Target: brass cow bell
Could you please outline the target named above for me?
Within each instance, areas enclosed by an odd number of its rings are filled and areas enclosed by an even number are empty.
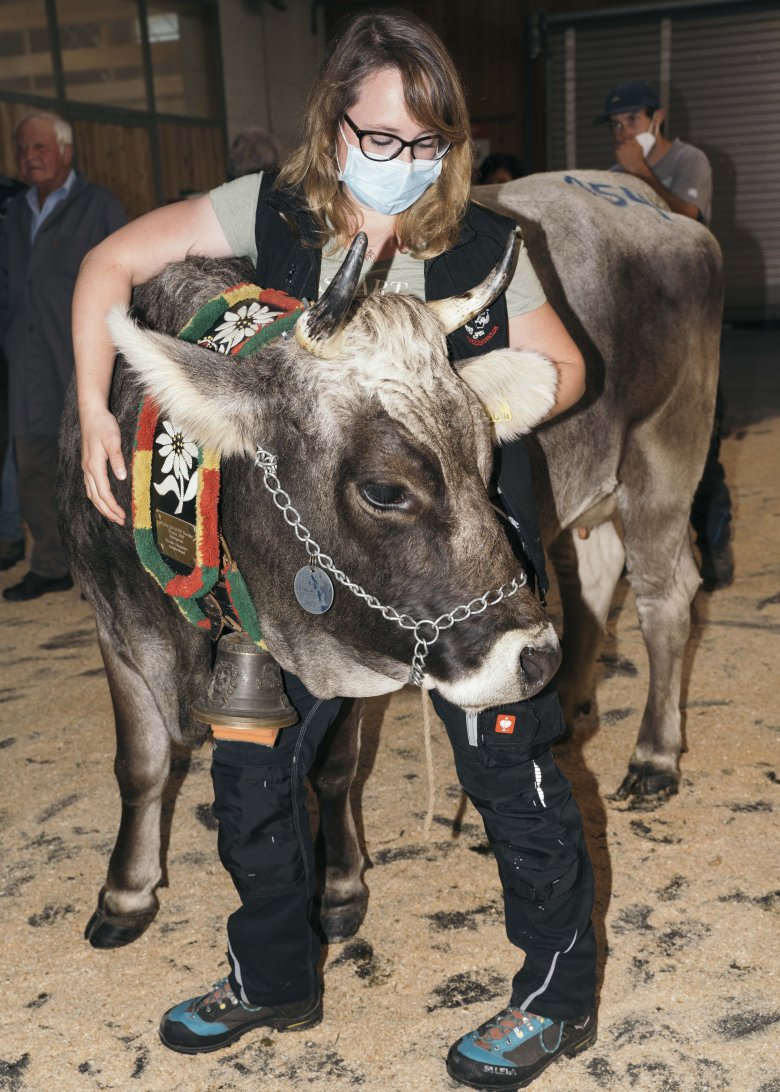
[[[259,648],[244,633],[229,633],[219,640],[213,672],[204,692],[192,703],[191,712],[196,719],[217,726],[235,726],[241,728],[278,729],[297,723],[298,715],[284,692],[279,666],[272,656]]]

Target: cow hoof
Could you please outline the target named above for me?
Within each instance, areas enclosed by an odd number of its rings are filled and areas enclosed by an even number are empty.
[[[100,949],[111,949],[121,947],[131,943],[139,937],[147,928],[156,915],[157,907],[143,914],[110,918],[99,908],[94,912],[86,927],[84,935],[93,947]]]
[[[679,775],[666,771],[660,771],[647,764],[639,766],[630,766],[627,774],[614,796],[619,800],[630,800],[635,807],[654,807],[660,805],[679,791]]]
[[[320,918],[322,929],[329,943],[336,943],[349,939],[357,934],[363,922],[367,907],[367,897],[355,903],[334,907],[322,907]]]

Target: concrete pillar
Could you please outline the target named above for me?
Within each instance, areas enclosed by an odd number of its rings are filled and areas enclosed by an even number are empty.
[[[297,145],[300,135],[299,127],[311,81],[323,55],[324,43],[321,12],[318,16],[316,31],[312,31],[312,6],[309,0],[287,0],[286,10],[279,10],[270,4],[255,0],[251,4],[241,0],[220,0],[219,6],[225,98],[229,141],[244,128],[257,125],[265,128],[279,141],[283,156]]]

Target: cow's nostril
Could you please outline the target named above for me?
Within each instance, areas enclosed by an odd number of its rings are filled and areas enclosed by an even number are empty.
[[[545,677],[545,672],[544,668],[535,657],[533,650],[526,648],[520,653],[520,662],[521,668],[528,682],[532,687],[544,681]]]

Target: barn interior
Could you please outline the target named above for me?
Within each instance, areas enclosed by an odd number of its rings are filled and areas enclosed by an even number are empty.
[[[468,92],[476,162],[495,152],[516,155],[525,174],[608,167],[610,141],[592,121],[609,86],[638,74],[656,84],[666,107],[670,133],[705,150],[715,177],[712,229],[724,252],[725,290],[721,370],[726,406],[722,459],[733,500],[734,584],[696,597],[683,683],[684,752],[679,795],[641,810],[615,798],[636,733],[647,683],[646,659],[630,586],[621,579],[611,609],[592,706],[555,754],[580,803],[597,880],[596,926],[600,947],[598,1044],[579,1058],[554,1066],[534,1085],[542,1092],[702,1092],[719,1089],[780,1092],[777,914],[778,721],[776,692],[780,600],[778,555],[780,415],[780,225],[776,196],[780,86],[780,6],[774,1],[487,0],[410,0],[399,4],[430,22],[456,60]],[[56,598],[0,606],[3,615],[0,756],[3,772],[1,879],[6,1007],[0,1052],[0,1088],[23,1092],[46,1089],[269,1090],[436,1092],[456,1088],[442,1067],[448,1043],[503,1003],[514,955],[504,933],[495,866],[478,818],[457,784],[447,737],[434,720],[432,746],[436,795],[432,834],[423,833],[429,797],[419,691],[409,688],[371,703],[353,800],[367,862],[368,916],[357,936],[325,950],[326,1019],[301,1037],[259,1033],[216,1055],[188,1059],[165,1050],[156,1037],[161,1011],[222,964],[225,918],[233,907],[233,889],[217,857],[207,750],[176,756],[167,795],[165,869],[158,916],[139,941],[113,951],[96,951],[83,939],[116,834],[120,806],[113,771],[113,716],[90,608],[76,590]],[[308,88],[337,22],[366,4],[343,0],[0,0],[0,174],[16,178],[14,127],[30,109],[54,110],[73,123],[77,167],[119,196],[132,218],[222,184],[231,140],[251,125],[273,136],[283,157],[295,147]],[[553,588],[549,613],[560,626],[560,606]],[[0,574],[3,589],[20,577],[12,570]]]

